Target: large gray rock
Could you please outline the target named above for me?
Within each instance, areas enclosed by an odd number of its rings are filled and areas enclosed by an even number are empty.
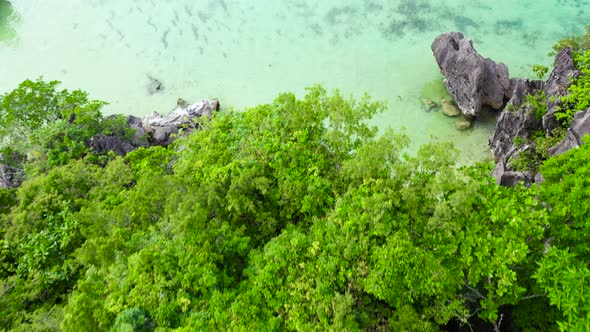
[[[565,48],[555,57],[554,68],[544,85],[543,88],[547,97],[547,111],[543,118],[543,128],[547,130],[547,132],[552,132],[559,124],[555,117],[555,113],[559,105],[561,97],[568,94],[568,90],[571,84],[571,80],[580,76],[581,72],[575,68],[573,58],[573,52],[571,48]]]
[[[566,136],[563,141],[562,141],[554,147],[549,150],[549,155],[558,155],[566,152],[583,144],[582,139],[585,135],[590,134],[590,107],[588,110],[576,113],[573,119],[571,127],[568,130]]]
[[[529,172],[524,172],[506,171],[496,178],[497,179],[497,183],[503,186],[508,187],[512,187],[518,185],[516,184],[521,184],[525,186],[529,186],[534,180],[534,176]]]
[[[203,101],[192,104],[188,104],[180,98],[176,109],[167,115],[161,115],[157,113],[153,113],[147,116],[143,119],[133,116],[127,116],[127,126],[135,131],[132,138],[123,137],[123,133],[119,133],[109,136],[101,134],[95,135],[87,142],[87,146],[91,148],[96,152],[101,153],[112,151],[118,155],[124,155],[140,147],[158,146],[167,146],[173,142],[176,138],[175,134],[179,133],[181,128],[185,128],[189,131],[198,127],[199,123],[198,118],[212,116],[213,112],[219,110],[219,101],[215,100],[209,101]]]
[[[123,156],[132,151],[140,147],[148,147],[148,140],[142,125],[142,121],[140,118],[133,116],[127,116],[127,127],[135,131],[131,139],[124,137],[125,132],[116,133],[109,135],[98,134],[94,136],[87,142],[87,146],[98,153],[104,153],[112,151],[117,155]]]
[[[143,127],[142,119],[138,117],[132,116],[128,116],[127,121],[129,128],[134,129],[134,135],[130,142],[133,146],[138,147],[148,147],[148,137]]]
[[[510,187],[515,185],[521,183],[527,186],[534,182],[535,176],[536,175],[529,171],[523,172],[514,170],[511,166],[510,162],[512,158],[517,158],[519,154],[533,148],[531,144],[524,144],[524,145],[517,147],[513,145],[507,153],[499,159],[497,159],[495,168],[492,172],[492,176],[495,177],[497,183],[501,185]]]
[[[17,173],[13,168],[6,164],[0,164],[0,189],[11,188],[18,186],[22,181],[22,174]]]
[[[431,47],[440,69],[445,78],[445,85],[464,115],[473,117],[478,116],[483,106],[486,105],[499,110],[504,104],[505,98],[510,92],[510,83],[508,69],[504,64],[495,62],[487,58],[482,57],[474,48],[471,40],[467,39],[460,32],[450,32],[438,36],[433,42]]]
[[[13,188],[18,186],[22,183],[24,174],[24,170],[22,166],[26,157],[13,152],[8,155],[0,154],[0,189],[9,188]]]
[[[511,80],[512,91],[511,94],[512,98],[509,100],[505,109],[499,116],[493,136],[489,139],[489,144],[496,161],[504,160],[507,164],[507,158],[514,153],[515,148],[514,144],[515,138],[528,139],[533,131],[538,130],[542,127],[541,121],[536,118],[528,105],[525,104],[526,96],[541,88],[542,81],[531,81],[525,78],[520,78]]]
[[[197,128],[199,124],[198,118],[203,117],[210,117],[214,112],[218,110],[220,106],[218,100],[213,100],[209,101],[205,100],[197,103],[186,105],[181,99],[176,109],[170,113],[164,116],[156,112],[150,114],[145,117],[142,122],[142,127],[149,136],[151,145],[156,145],[167,146],[174,141],[181,128],[185,128],[189,130]]]
[[[542,182],[540,174],[533,175],[528,172],[516,172],[511,168],[510,160],[517,157],[521,152],[531,147],[528,142],[533,132],[542,130],[548,135],[552,135],[554,130],[560,125],[555,117],[555,113],[558,109],[561,97],[567,95],[573,78],[577,78],[581,74],[574,66],[571,49],[565,48],[556,57],[553,71],[546,82],[536,81],[530,81],[524,78],[512,79],[509,95],[511,97],[502,113],[498,119],[495,132],[491,138],[489,144],[496,161],[496,167],[493,173],[498,183],[508,186],[521,181],[526,184]],[[590,116],[587,111],[578,113],[565,139],[556,146],[549,150],[549,154],[553,155],[565,152],[581,144],[581,137],[590,130]],[[534,94],[541,89],[545,94],[547,111],[541,120],[537,119],[532,108],[526,101],[526,95]],[[521,140],[521,144],[516,144],[517,139]]]
[[[101,134],[98,134],[92,137],[91,137],[87,145],[91,148],[97,153],[105,153],[109,151],[113,151],[116,155],[123,156],[137,148],[128,141],[121,137],[115,136],[109,136]]]

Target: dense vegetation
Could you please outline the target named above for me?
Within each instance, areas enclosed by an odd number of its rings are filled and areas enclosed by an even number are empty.
[[[355,101],[313,86],[302,100],[289,93],[278,96],[274,102],[241,112],[218,113],[200,129],[170,146],[136,150],[124,157],[98,156],[84,146],[90,134],[123,132],[121,119],[101,120],[101,102],[89,101],[82,92],[57,91],[57,82],[28,82],[0,98],[0,127],[3,158],[25,178],[17,190],[0,189],[0,330],[43,331],[346,330],[434,331],[443,330],[585,331],[590,329],[590,220],[590,143],[547,161],[539,167],[546,181],[537,187],[499,187],[489,175],[490,164],[459,168],[454,165],[455,152],[449,144],[427,144],[414,156],[403,153],[409,139],[402,133],[378,133],[364,121],[384,108],[367,97]]]

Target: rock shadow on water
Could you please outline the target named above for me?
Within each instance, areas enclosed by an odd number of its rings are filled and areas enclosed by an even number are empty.
[[[508,34],[513,32],[522,31],[523,24],[523,20],[520,18],[516,18],[518,19],[506,20],[508,19],[497,20],[495,24],[494,25],[494,32],[498,35],[503,35]]]
[[[329,10],[328,11],[325,16],[325,21],[331,28],[336,30],[341,28],[341,31],[334,33],[341,37],[349,38],[360,33],[362,28],[356,23],[364,17],[361,12],[357,7],[351,6],[344,6],[342,7],[334,7]]]
[[[432,30],[437,26],[436,19],[432,19],[432,14],[436,9],[427,1],[404,0],[389,13],[389,18],[382,26],[380,30],[384,38],[392,40],[403,37],[407,34],[422,33]]]
[[[459,31],[464,31],[462,32],[470,31],[470,29],[475,29],[479,28],[479,23],[468,17],[461,15],[454,15],[456,16],[452,16],[452,19],[455,26],[456,26]]]

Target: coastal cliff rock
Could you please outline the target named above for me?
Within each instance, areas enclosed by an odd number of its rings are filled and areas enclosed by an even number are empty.
[[[4,163],[0,163],[0,189],[17,187],[22,181],[22,172],[19,172],[10,167],[9,165]]]
[[[546,82],[532,81],[525,78],[511,79],[511,97],[498,119],[495,131],[489,141],[489,145],[496,161],[496,167],[493,174],[499,184],[510,186],[522,181],[525,185],[542,181],[540,174],[534,174],[530,172],[517,172],[511,165],[511,160],[515,160],[519,155],[535,148],[530,142],[532,134],[541,131],[548,135],[553,135],[553,131],[560,126],[555,117],[561,98],[567,94],[573,78],[579,77],[580,73],[574,66],[572,49],[566,47],[556,57],[553,70]],[[560,154],[580,145],[582,136],[590,131],[590,111],[577,113],[564,140],[554,147],[549,149],[549,155]],[[540,102],[544,104],[547,110],[541,119],[536,117],[534,108],[525,100],[527,95],[535,95],[539,93],[544,96]]]
[[[212,116],[213,112],[219,110],[219,101],[215,100],[209,101],[204,100],[194,104],[187,105],[183,100],[179,100],[178,107],[170,113],[164,116],[156,112],[150,114],[143,119],[142,124],[143,128],[150,138],[149,140],[151,145],[157,145],[166,146],[172,143],[175,139],[174,134],[178,133],[182,127],[190,130],[194,129],[199,125],[196,119],[203,116],[208,117]]]
[[[512,97],[508,102],[506,107],[499,117],[497,123],[495,131],[489,141],[489,145],[497,162],[503,159],[507,159],[514,155],[516,147],[514,145],[515,138],[528,139],[532,131],[539,130],[542,126],[542,122],[536,118],[531,110],[529,105],[525,105],[525,99],[527,95],[540,89],[542,86],[542,81],[531,81],[525,78],[511,79],[513,88]]]
[[[522,182],[528,185],[534,181],[535,174],[528,172],[520,172],[512,170],[510,160],[517,157],[521,153],[533,148],[530,144],[515,144],[515,138],[523,140],[530,139],[531,133],[542,128],[542,122],[534,116],[534,112],[531,108],[525,101],[527,95],[540,89],[542,85],[542,81],[531,81],[525,78],[520,78],[511,80],[512,92],[512,98],[509,100],[505,109],[500,115],[497,121],[496,129],[489,141],[489,145],[496,161],[496,166],[492,174],[496,179],[499,184],[506,186],[513,186],[520,182]]]
[[[568,94],[568,90],[573,80],[581,75],[574,65],[572,48],[565,48],[556,56],[553,69],[546,82],[524,78],[509,79],[508,69],[504,64],[495,62],[480,55],[473,46],[472,41],[459,32],[449,32],[439,36],[432,42],[432,50],[441,72],[445,76],[444,84],[465,117],[470,118],[477,117],[484,105],[500,110],[504,105],[504,101],[509,100],[498,118],[495,131],[488,143],[497,164],[492,174],[500,184],[510,187],[522,181],[525,185],[542,181],[542,177],[533,170],[522,172],[514,168],[523,168],[523,162],[528,162],[529,155],[539,159],[529,168],[536,169],[543,158],[565,152],[580,145],[582,136],[590,133],[590,109],[575,115],[571,126],[568,130],[565,139],[547,151],[542,152],[537,145],[539,135],[544,135],[549,140],[560,126],[555,115],[559,108],[562,97]],[[529,94],[534,99],[526,99]]]
[[[590,107],[588,110],[576,113],[572,122],[571,126],[568,130],[566,136],[563,141],[558,144],[549,150],[549,155],[558,155],[580,146],[583,142],[582,141],[582,137],[586,135],[590,134]]]
[[[560,98],[568,94],[568,89],[571,84],[571,80],[580,76],[580,71],[575,68],[573,58],[573,52],[571,48],[565,48],[555,57],[554,68],[548,79],[544,84],[543,89],[544,90],[548,100],[546,113],[543,117],[543,127],[549,132],[557,128],[558,123],[554,115],[559,105]]]
[[[444,82],[449,92],[464,115],[474,117],[480,114],[482,106],[486,105],[499,110],[504,104],[505,99],[510,93],[510,83],[508,69],[504,64],[495,62],[480,55],[473,46],[472,41],[459,32],[450,32],[438,36],[433,42],[431,47],[442,74],[446,77]]]
[[[177,107],[171,113],[164,115],[155,112],[148,115],[142,119],[132,116],[127,116],[127,126],[135,131],[131,139],[116,135],[109,136],[100,134],[94,136],[88,141],[87,145],[98,153],[104,153],[110,151],[122,156],[140,147],[161,146],[168,146],[175,140],[181,128],[190,131],[198,128],[199,122],[198,118],[212,116],[214,112],[219,110],[220,105],[218,100],[213,100],[209,101],[205,100],[192,104],[188,104],[180,98]]]
[[[139,147],[134,146],[128,141],[120,137],[116,136],[110,136],[99,134],[90,138],[90,139],[87,145],[91,148],[96,152],[102,153],[110,151],[113,151],[116,155],[123,156],[130,152],[134,150]]]

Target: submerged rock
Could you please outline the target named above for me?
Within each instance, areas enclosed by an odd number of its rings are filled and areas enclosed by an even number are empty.
[[[453,97],[461,112],[465,115],[476,117],[480,114],[482,106],[486,105],[499,110],[504,104],[505,97],[509,94],[510,85],[508,69],[504,64],[495,62],[487,58],[482,57],[474,48],[471,41],[458,32],[450,32],[438,36],[432,44],[432,50],[441,71],[445,78],[444,82],[448,91]]]
[[[149,82],[147,88],[148,93],[151,95],[152,95],[163,90],[165,88],[164,87],[161,81],[149,75],[147,75]]]
[[[421,100],[422,103],[426,111],[429,112],[434,110],[440,106],[430,98],[423,97]]]
[[[427,111],[431,111],[436,110],[441,106],[437,101],[444,99],[452,100],[452,96],[448,93],[445,84],[444,86],[443,78],[434,80],[428,82],[423,85],[421,93],[421,100]]]
[[[454,117],[459,115],[461,114],[461,110],[451,101],[444,99],[441,100],[442,110],[441,108],[442,113],[450,117]]]
[[[470,119],[463,118],[456,121],[455,124],[456,129],[462,131],[470,129],[472,126],[472,121],[468,120]]]

